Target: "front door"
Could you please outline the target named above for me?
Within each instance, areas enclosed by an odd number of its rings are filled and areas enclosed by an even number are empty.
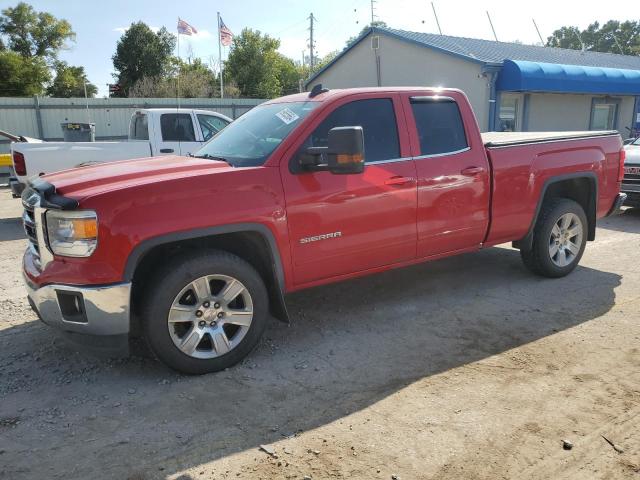
[[[412,113],[409,119],[411,133],[415,139],[412,143],[418,181],[418,197],[417,230],[418,234],[417,257],[426,257],[461,250],[480,247],[486,235],[489,221],[490,171],[485,152],[473,120],[473,114],[468,105],[460,94],[453,93],[451,97],[437,96],[414,96],[403,93],[403,101],[407,111]],[[464,122],[460,106],[463,106],[468,123]]]
[[[294,148],[295,153],[281,163],[287,208],[288,225],[293,259],[294,282],[298,285],[414,259],[416,252],[416,173],[410,150],[399,95],[382,94],[374,95],[345,97],[330,110],[315,121],[304,141]],[[359,126],[363,128],[365,144],[365,168],[362,174],[337,175],[327,172],[311,172],[300,169],[297,155],[302,150],[312,146],[327,146],[328,130],[340,126]]]

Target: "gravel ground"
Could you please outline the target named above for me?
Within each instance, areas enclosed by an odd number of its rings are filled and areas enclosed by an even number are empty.
[[[37,319],[26,303],[19,265],[25,244],[20,225],[20,205],[5,189],[0,192],[0,479],[102,479],[350,478],[373,479],[589,479],[640,478],[640,350],[640,266],[640,211],[634,211],[600,222],[596,242],[589,244],[581,266],[567,278],[556,280],[536,278],[523,269],[518,252],[505,246],[294,294],[287,299],[294,320],[290,327],[273,320],[259,348],[242,364],[224,372],[200,377],[181,377],[149,358],[100,359],[70,347]],[[564,450],[563,439],[574,446]]]

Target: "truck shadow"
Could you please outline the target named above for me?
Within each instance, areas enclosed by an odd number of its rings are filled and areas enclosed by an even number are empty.
[[[640,233],[640,208],[625,208],[621,214],[605,218],[598,221],[598,227],[605,229],[630,233]]]
[[[185,377],[172,373],[150,359],[98,360],[80,354],[51,336],[51,330],[35,321],[0,330],[0,379],[0,416],[21,419],[11,433],[14,442],[0,442],[6,472],[13,478],[35,478],[64,473],[66,478],[148,478],[165,477],[232,454],[281,440],[283,436],[320,427],[367,407],[414,382],[508,350],[600,317],[612,308],[621,276],[581,266],[568,278],[553,280],[534,277],[522,267],[517,250],[493,248],[479,252],[293,294],[287,300],[293,319],[292,327],[273,321],[260,347],[243,364],[222,373],[200,377]],[[65,420],[42,427],[44,420],[37,412],[63,412],[74,427],[68,428]],[[31,462],[28,448],[39,444],[42,461]],[[46,459],[57,458],[53,470]]]
[[[26,239],[26,238],[22,223],[22,220],[19,216],[14,218],[0,218],[0,242],[10,241],[22,239]]]

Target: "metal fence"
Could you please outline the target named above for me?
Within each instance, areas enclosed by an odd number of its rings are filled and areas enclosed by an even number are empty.
[[[96,140],[113,140],[127,138],[130,115],[140,108],[177,108],[176,98],[96,98],[92,99],[76,98],[56,98],[40,97],[26,98],[0,97],[0,129],[14,134],[47,140],[62,140],[62,130],[60,124],[64,122],[88,122],[96,124]],[[254,99],[189,98],[191,99],[180,99],[180,108],[194,108],[217,111],[234,119],[266,100]],[[0,153],[9,152],[9,142],[0,138]]]

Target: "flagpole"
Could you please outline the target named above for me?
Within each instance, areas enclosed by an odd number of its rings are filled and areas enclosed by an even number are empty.
[[[177,99],[176,97],[177,105],[177,109],[181,108],[180,107],[180,51],[179,47],[180,43],[179,41],[180,37],[179,29],[177,35],[177,48],[178,60],[179,60],[178,64],[177,85]],[[180,22],[180,18],[178,18],[178,23]]]
[[[220,99],[224,98],[223,87],[223,65],[221,45],[221,29],[220,14],[221,13],[217,12],[218,30],[218,43],[219,51],[220,73]]]

